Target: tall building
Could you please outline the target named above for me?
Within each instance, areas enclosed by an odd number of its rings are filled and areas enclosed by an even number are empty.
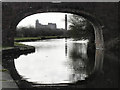
[[[41,25],[43,24],[39,23],[39,20],[36,20],[36,26],[35,24],[36,29],[40,28],[41,29],[49,28],[50,29],[57,29],[57,27],[56,23],[48,23],[48,25]]]

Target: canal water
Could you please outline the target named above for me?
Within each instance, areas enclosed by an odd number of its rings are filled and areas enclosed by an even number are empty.
[[[20,42],[27,45],[35,46],[34,47],[36,48],[35,53],[33,53],[26,55],[22,55],[18,58],[14,60],[15,66],[16,69],[19,74],[20,75],[21,75],[23,79],[27,80],[27,81],[39,84],[51,84],[70,83],[74,83],[78,81],[85,80],[88,76],[89,78],[89,74],[92,72],[94,64],[94,60],[90,60],[90,58],[88,58],[87,51],[88,44],[88,40],[80,40],[68,39],[62,38],[64,39],[50,39],[42,40],[34,42]],[[94,59],[95,56],[94,55],[92,56],[91,54],[91,59]]]
[[[83,40],[67,39],[64,38],[60,39],[51,39],[41,40],[33,42],[20,42],[27,45],[35,46],[35,51],[34,53],[30,53],[26,55],[20,55],[17,59],[11,60],[9,57],[7,66],[11,73],[11,74],[16,81],[16,82],[20,81],[18,83],[20,87],[24,87],[28,86],[37,87],[43,85],[51,85],[68,85],[66,86],[73,85],[78,86],[80,89],[81,87],[88,88],[118,88],[119,86],[119,61],[118,57],[113,53],[115,52],[106,51],[99,49],[89,48],[90,44],[88,44],[88,40]],[[6,58],[5,60],[5,65],[6,63]],[[25,82],[29,82],[28,84]]]

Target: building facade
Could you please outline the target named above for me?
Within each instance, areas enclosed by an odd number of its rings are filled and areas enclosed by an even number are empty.
[[[48,23],[48,25],[41,25],[43,24],[39,23],[39,20],[36,20],[36,26],[35,24],[36,29],[43,29],[47,28],[50,29],[57,29],[57,27],[56,23]]]

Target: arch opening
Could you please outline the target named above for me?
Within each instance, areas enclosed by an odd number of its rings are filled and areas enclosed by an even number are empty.
[[[96,22],[96,20],[91,22],[90,20],[94,20],[91,18],[92,19],[88,20],[93,26],[95,31],[94,34],[95,32],[95,42],[97,46],[96,49],[101,49],[101,46],[99,44],[98,45],[96,41],[99,40],[99,43],[101,43],[100,38],[99,39],[100,35],[99,36],[100,32],[95,30],[100,30],[101,28],[100,29],[100,24]],[[78,15],[78,14],[77,13],[77,15]],[[98,26],[99,26],[99,27],[98,28]],[[98,32],[99,32],[99,33],[98,34]],[[102,49],[103,49],[103,48],[102,47]]]

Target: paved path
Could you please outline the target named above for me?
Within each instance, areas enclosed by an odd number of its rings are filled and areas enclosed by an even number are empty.
[[[10,89],[15,88],[15,90],[19,90],[17,85],[9,73],[9,71],[8,71],[2,67],[1,63],[0,66],[0,90],[1,90],[1,86],[2,86],[3,89],[2,90],[7,90],[3,88],[12,88]],[[2,70],[3,70],[3,71],[2,72]],[[2,84],[3,85],[1,85],[1,84]]]

